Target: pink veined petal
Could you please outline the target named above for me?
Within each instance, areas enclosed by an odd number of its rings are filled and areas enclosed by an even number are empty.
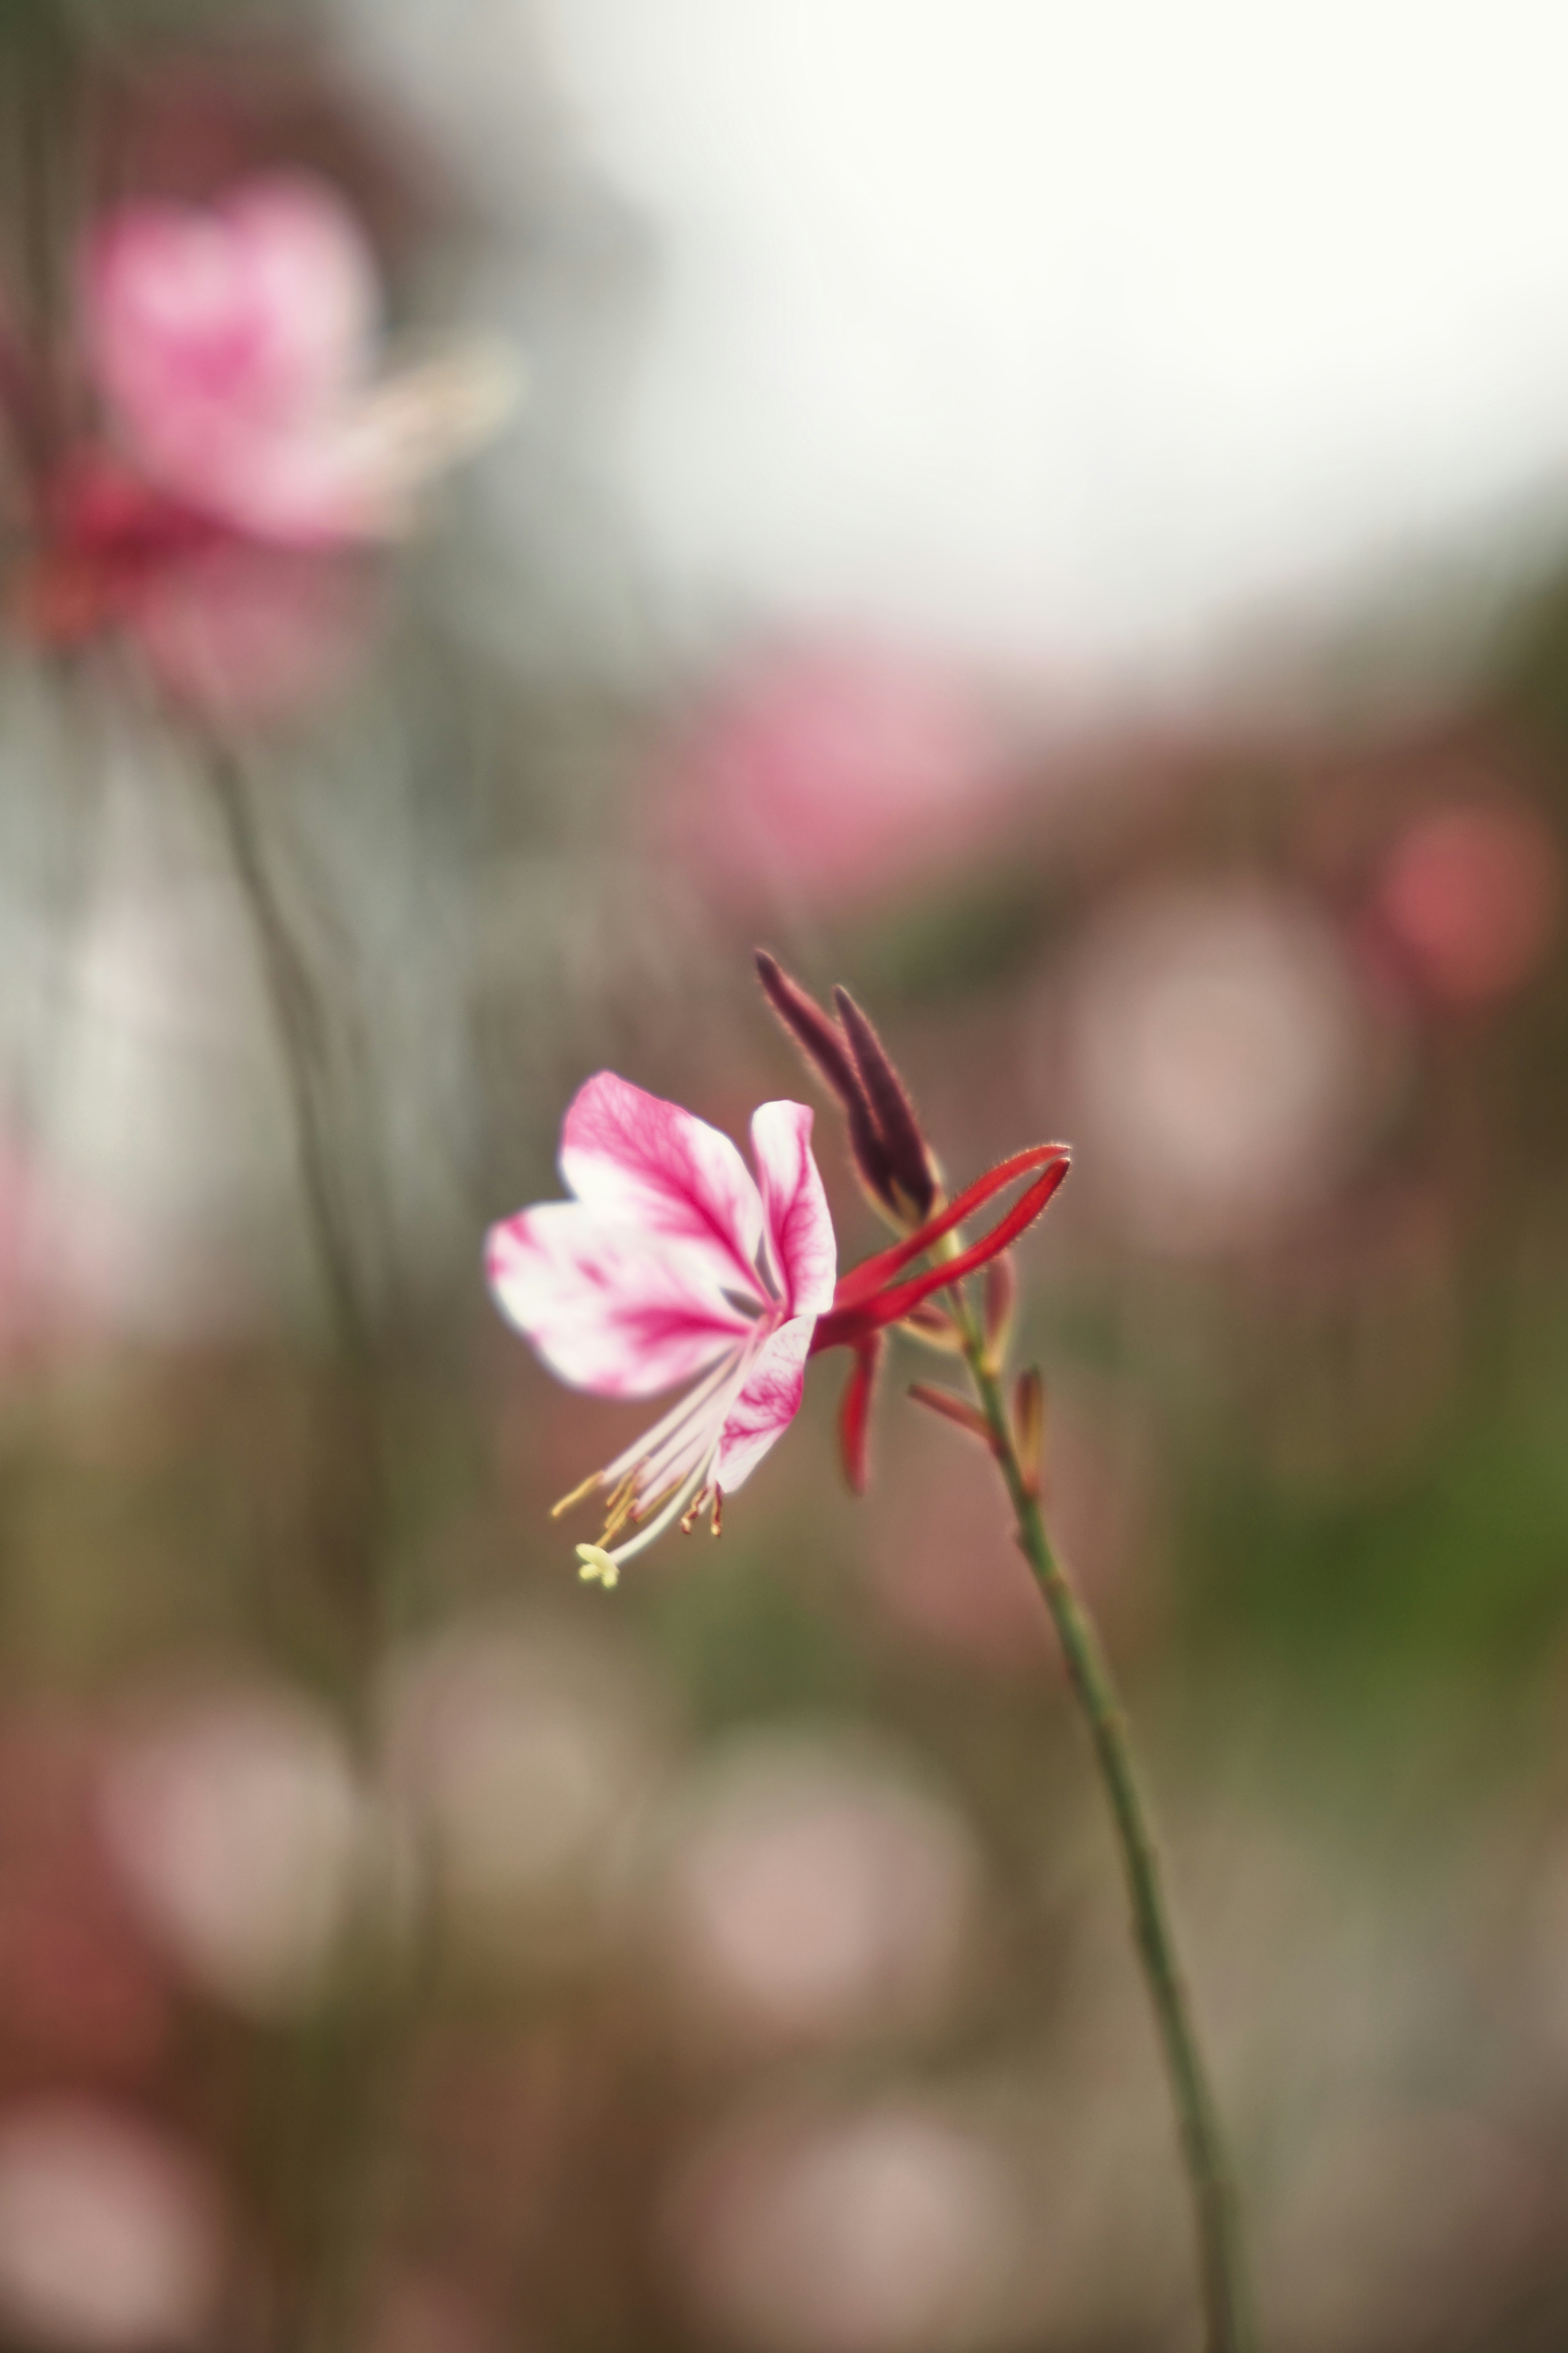
[[[754,1113],[751,1126],[752,1153],[759,1175],[765,1226],[773,1261],[784,1288],[785,1303],[791,1315],[816,1315],[832,1304],[837,1277],[837,1243],[823,1184],[811,1150],[813,1110],[789,1100],[765,1103]]]
[[[744,1344],[755,1326],[727,1302],[713,1282],[708,1258],[677,1243],[652,1242],[642,1233],[577,1202],[562,1202],[529,1208],[492,1228],[487,1241],[487,1274],[498,1303],[553,1373],[570,1384],[605,1397],[647,1398],[691,1378]]]
[[[725,1419],[713,1476],[727,1495],[740,1487],[795,1417],[802,1401],[805,1370],[815,1319],[802,1315],[781,1324],[761,1346],[746,1381]]]
[[[754,1267],[763,1231],[762,1199],[739,1152],[730,1138],[689,1113],[605,1071],[587,1080],[567,1109],[559,1166],[569,1188],[601,1215],[640,1229],[651,1238],[689,1245],[704,1255],[712,1282],[750,1296],[763,1297]]]

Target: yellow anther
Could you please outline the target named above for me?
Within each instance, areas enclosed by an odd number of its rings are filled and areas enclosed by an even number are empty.
[[[634,1523],[638,1516],[638,1503],[637,1493],[637,1474],[635,1471],[626,1477],[611,1496],[607,1506],[605,1525],[601,1538],[601,1545],[611,1544],[629,1523]]]
[[[606,1589],[612,1589],[618,1584],[619,1567],[614,1557],[600,1546],[589,1544],[580,1544],[576,1549],[580,1564],[579,1576],[585,1582],[600,1581]]]
[[[552,1507],[551,1514],[552,1518],[560,1518],[588,1497],[600,1484],[601,1473],[595,1472],[573,1491]]]

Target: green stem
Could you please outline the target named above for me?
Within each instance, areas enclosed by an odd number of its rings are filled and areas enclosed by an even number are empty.
[[[1074,1691],[1087,1720],[1121,1851],[1138,1951],[1170,2075],[1194,2205],[1208,2353],[1245,2353],[1254,2343],[1233,2189],[1217,2111],[1201,2052],[1191,2001],[1179,1960],[1157,1845],[1131,1751],[1124,1712],[1097,1629],[1050,1546],[1034,1482],[1020,1460],[999,1377],[966,1299],[956,1300],[966,1359],[1016,1517],[1017,1538],[1051,1613]]]

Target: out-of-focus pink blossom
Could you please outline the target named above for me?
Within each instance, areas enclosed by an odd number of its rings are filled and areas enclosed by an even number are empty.
[[[377,301],[374,267],[352,217],[324,186],[298,176],[251,182],[208,211],[143,201],[125,204],[100,227],[88,260],[88,324],[95,372],[117,436],[152,482],[195,506],[265,537],[353,537],[383,522],[370,489],[345,477],[345,429],[361,396]]]
[[[142,200],[122,206],[99,227],[87,268],[87,333],[113,437],[143,478],[176,501],[251,537],[298,546],[334,545],[381,537],[404,526],[412,493],[427,473],[491,422],[501,387],[480,368],[468,374],[446,361],[377,383],[373,376],[378,291],[372,256],[352,215],[325,184],[295,174],[249,181],[206,211]]]
[[[335,681],[358,647],[368,617],[365,575],[348,556],[404,529],[424,480],[491,432],[511,398],[510,370],[493,352],[458,352],[384,377],[377,376],[377,290],[373,257],[351,213],[325,184],[294,173],[257,178],[205,210],[147,201],[128,202],[99,226],[84,267],[84,340],[103,412],[101,440],[71,450],[41,493],[43,544],[23,591],[24,614],[41,637],[71,643],[110,627],[125,631],[174,697],[219,718],[258,718],[312,700]]]
[[[1172,1250],[1238,1247],[1263,1240],[1322,1198],[1344,1170],[1376,1103],[1381,1044],[1345,952],[1329,923],[1306,902],[1258,885],[1171,884],[1125,901],[1103,916],[1084,943],[1071,983],[1068,1028],[1075,1112],[1093,1190],[1118,1206],[1141,1240]]]
[[[656,1875],[653,1912],[656,1941],[667,1956],[672,1988],[704,2033],[796,2043],[918,2030],[942,2014],[975,1929],[980,1887],[979,1856],[960,1816],[878,1758],[837,1752],[814,1739],[751,1740],[719,1754],[671,1811],[668,1852]]]
[[[216,2184],[197,2158],[147,2125],[85,2102],[48,2102],[0,2112],[0,2316],[24,2342],[115,2352],[189,2346],[205,2340],[215,2314],[224,2263],[222,2215]]]
[[[100,1815],[111,1853],[146,1925],[199,1986],[244,2012],[265,2018],[288,2015],[319,1992],[360,1889],[365,1825],[363,1803],[342,1741],[326,1717],[293,1691],[256,1685],[213,1691],[155,1716],[110,1754],[102,1774]]]
[[[1386,860],[1376,897],[1377,913],[1426,990],[1454,1006],[1482,1005],[1510,994],[1531,977],[1549,950],[1557,933],[1563,896],[1563,860],[1555,837],[1542,818],[1522,802],[1475,803],[1440,809],[1417,819],[1397,838]]]
[[[642,1398],[694,1380],[682,1401],[578,1493],[604,1490],[610,1501],[603,1545],[578,1546],[584,1575],[614,1584],[620,1567],[678,1520],[741,1486],[796,1414],[816,1321],[834,1301],[837,1252],[831,1219],[810,1145],[812,1111],[786,1101],[763,1104],[753,1115],[751,1133],[759,1184],[729,1138],[687,1112],[604,1071],[581,1087],[565,1115],[559,1166],[574,1200],[534,1206],[493,1227],[486,1253],[491,1288],[501,1309],[561,1378],[605,1398]]]
[[[1003,806],[1001,749],[974,694],[934,660],[852,642],[830,640],[756,657],[739,671],[687,727],[672,756],[670,791],[679,844],[691,870],[713,890],[747,906],[840,910],[898,893],[959,857],[994,821]]]
[[[693,2162],[670,2200],[667,2242],[687,2297],[718,2337],[764,2353],[946,2353],[1014,2334],[1026,2227],[1018,2181],[1001,2149],[984,2136],[911,2103],[891,2103],[854,2115],[758,2120],[722,2136]]]

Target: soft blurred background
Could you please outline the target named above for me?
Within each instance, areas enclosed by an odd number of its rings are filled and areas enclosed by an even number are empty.
[[[1102,1811],[1050,1639],[979,1451],[903,1401],[912,1347],[879,1402],[871,1496],[841,1492],[830,1362],[716,1545],[672,1539],[608,1594],[581,1587],[548,1504],[629,1436],[636,1417],[556,1388],[493,1314],[479,1270],[489,1220],[550,1193],[563,1103],[605,1064],[738,1131],[755,1101],[805,1083],[750,978],[753,942],[870,1005],[955,1182],[1043,1135],[1075,1143],[1073,1179],[1023,1251],[1023,1349],[1047,1370],[1051,1516],[1126,1680],[1244,2185],[1269,2345],[1280,2353],[1546,2353],[1568,2336],[1568,29],[1546,0],[0,0],[0,2345],[150,2353],[1008,2353],[1193,2348],[1192,2256],[1170,2118]],[[846,1263],[877,1244],[827,1115],[817,1129]]]

